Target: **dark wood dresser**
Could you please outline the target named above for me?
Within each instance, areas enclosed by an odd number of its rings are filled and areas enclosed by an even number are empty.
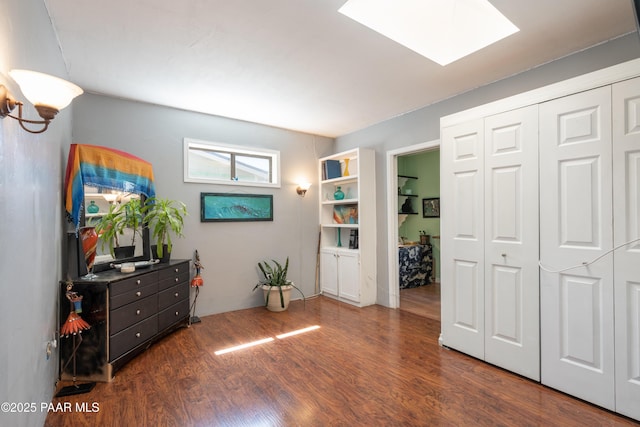
[[[168,263],[162,263],[128,273],[111,270],[98,273],[98,278],[91,280],[77,279],[73,281],[73,291],[82,296],[82,312],[80,316],[92,326],[82,333],[82,342],[76,337],[75,371],[77,380],[111,381],[116,371],[156,341],[180,327],[188,326],[189,314],[189,271],[190,265],[188,260],[173,260]],[[61,380],[72,379],[74,374],[73,347],[73,337],[60,337],[60,354]],[[61,283],[60,300],[60,324],[64,323],[72,309],[66,296],[66,283]]]

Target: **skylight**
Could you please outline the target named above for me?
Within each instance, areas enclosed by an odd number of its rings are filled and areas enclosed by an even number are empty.
[[[486,0],[349,0],[338,11],[356,21],[422,55],[443,66],[479,50],[520,30]]]

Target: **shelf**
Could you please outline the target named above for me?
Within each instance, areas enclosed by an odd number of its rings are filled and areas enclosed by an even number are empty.
[[[322,202],[322,205],[335,205],[352,204],[356,204],[358,203],[358,199],[343,199],[341,200],[327,200]]]
[[[347,252],[351,252],[355,254],[359,254],[359,249],[352,249],[347,246],[338,246],[332,245],[334,246],[324,246],[321,251],[328,251],[335,252],[333,251]]]
[[[420,195],[414,194],[407,194],[399,193],[398,196],[405,197],[417,197]]]
[[[371,149],[356,148],[319,159],[318,177],[319,181],[319,208],[320,236],[319,247],[320,251],[319,264],[320,289],[323,294],[360,307],[375,304],[377,288],[376,269],[376,234],[375,151]],[[335,193],[339,186],[344,194],[344,199],[335,200]],[[346,165],[348,159],[349,175],[343,177]],[[340,162],[341,173],[337,172],[336,163],[331,161]],[[349,249],[350,245],[358,249]],[[326,179],[327,175],[334,178]]]
[[[398,212],[399,215],[416,215],[419,213],[417,212]]]
[[[409,179],[412,179],[417,180],[418,178],[416,177],[404,175],[398,175],[398,185],[401,189],[406,184]]]
[[[359,180],[357,175],[350,175],[348,176],[344,176],[331,179],[327,180],[323,180],[322,179],[321,184],[334,184],[355,183]]]

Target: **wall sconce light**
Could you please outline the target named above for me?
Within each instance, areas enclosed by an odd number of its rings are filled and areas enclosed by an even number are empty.
[[[307,182],[303,182],[299,183],[297,188],[296,190],[297,194],[303,197],[304,197],[311,185],[311,183]]]
[[[83,93],[82,89],[74,84],[59,78],[38,72],[23,70],[12,70],[8,73],[18,84],[23,94],[34,106],[43,121],[26,120],[22,117],[23,103],[15,100],[4,85],[0,85],[0,118],[10,117],[19,121],[21,127],[29,133],[42,133],[47,129],[50,122],[60,110],[69,105],[74,98]],[[39,130],[33,130],[26,128],[25,123],[45,126]],[[18,117],[10,114],[17,104],[18,108]]]

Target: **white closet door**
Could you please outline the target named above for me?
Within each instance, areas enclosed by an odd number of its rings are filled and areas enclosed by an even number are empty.
[[[544,384],[609,409],[614,410],[614,324],[613,301],[613,255],[609,254],[590,266],[580,266],[612,249],[611,88],[603,87],[552,101],[540,105],[540,256],[543,266],[557,270],[576,265],[581,267],[558,273],[541,272],[541,379]]]
[[[538,215],[538,106],[536,105],[486,118],[484,123],[485,135],[485,306],[485,357],[486,361],[535,380],[540,380],[539,311],[539,287],[538,258],[539,250]]]
[[[470,122],[442,129],[441,160],[441,275],[441,314],[442,344],[479,358],[484,359],[484,182],[484,169],[483,120],[477,120]]]
[[[640,238],[640,79],[634,79],[613,85],[613,171],[614,247]],[[636,419],[640,419],[640,242],[636,241],[617,250],[614,255],[615,317],[616,330],[615,339],[616,367],[616,411]]]

